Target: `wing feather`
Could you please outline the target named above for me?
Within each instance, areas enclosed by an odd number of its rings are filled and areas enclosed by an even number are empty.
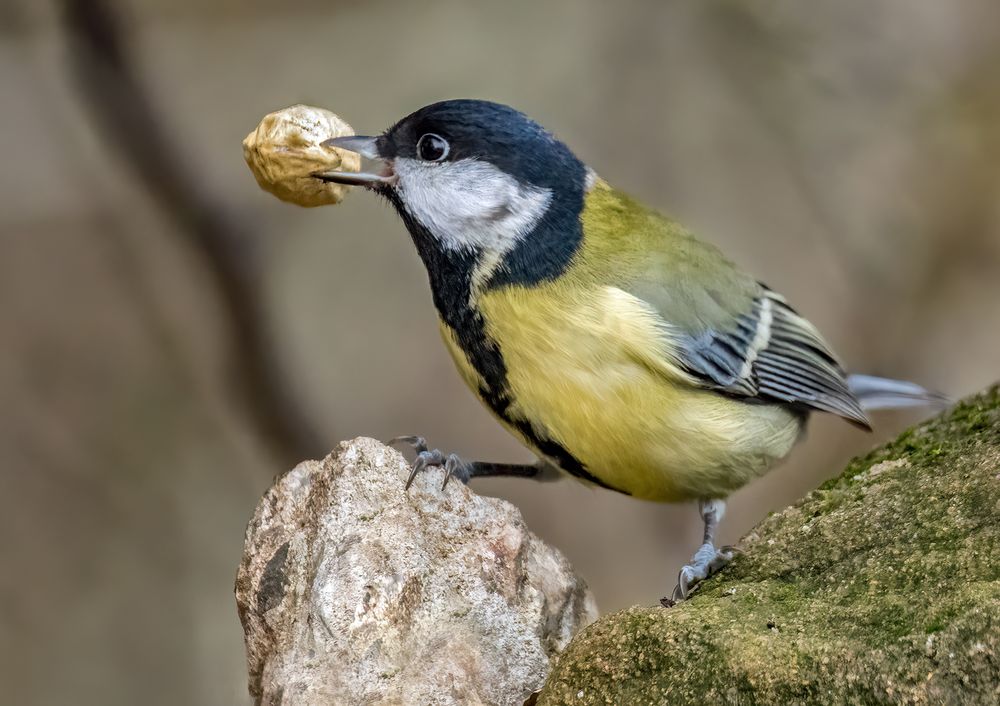
[[[854,393],[849,388],[845,371],[815,327],[788,305],[781,296],[761,286],[760,295],[754,300],[751,312],[740,317],[730,329],[714,329],[681,339],[679,357],[684,369],[702,384],[728,394],[767,401],[778,401],[837,414],[862,427],[869,427],[869,421]]]
[[[674,221],[651,211],[600,181],[587,198],[603,205],[584,214],[585,239],[601,254],[592,258],[588,276],[605,288],[606,315],[617,317],[634,339],[632,354],[646,365],[676,380],[740,398],[832,412],[866,428],[870,425],[854,393],[850,390],[844,369],[815,327],[791,308],[781,296],[762,285],[725,258],[717,248],[698,239]]]

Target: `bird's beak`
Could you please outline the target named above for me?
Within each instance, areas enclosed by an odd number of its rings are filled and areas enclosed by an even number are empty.
[[[351,172],[329,171],[316,172],[311,175],[326,182],[373,187],[381,185],[390,185],[396,182],[390,163],[384,162],[385,166],[381,173],[367,172]],[[348,136],[330,139],[323,142],[323,146],[335,147],[357,153],[366,159],[375,160],[382,160],[377,147],[377,138],[366,136]]]

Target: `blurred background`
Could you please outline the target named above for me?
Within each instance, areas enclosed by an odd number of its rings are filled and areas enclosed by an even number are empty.
[[[330,0],[5,0],[0,6],[0,336],[0,400],[0,677],[6,702],[22,704],[245,704],[244,654],[232,591],[246,521],[273,476],[356,435],[423,434],[437,447],[473,458],[516,461],[530,458],[465,391],[440,342],[425,275],[403,228],[386,206],[359,192],[337,207],[303,211],[259,191],[242,160],[240,141],[266,112],[298,102],[329,107],[363,132],[376,132],[425,103],[451,97],[482,97],[513,104],[555,131],[607,180],[680,219],[780,292],[818,325],[853,370],[909,378],[960,397],[1000,378],[1000,5],[993,0],[844,0],[804,3],[787,0],[475,2],[456,0],[339,2]],[[701,536],[695,508],[652,505],[574,483],[482,482],[475,489],[516,502],[535,531],[562,549],[590,583],[604,612],[665,596]],[[725,543],[837,472],[846,462],[919,418],[882,414],[871,436],[834,419],[815,418],[807,442],[780,468],[735,496],[721,534]]]

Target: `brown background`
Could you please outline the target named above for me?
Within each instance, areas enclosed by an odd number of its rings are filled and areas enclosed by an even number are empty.
[[[362,132],[376,131],[421,105],[447,97],[483,97],[514,104],[554,130],[606,179],[683,220],[779,291],[814,321],[855,370],[911,378],[958,396],[993,382],[1000,370],[1000,8],[994,0],[774,1],[481,2],[278,2],[222,0],[118,0],[129,58],[196,196],[227,219],[239,253],[259,244],[258,315],[282,371],[278,386],[301,405],[326,449],[354,435],[424,434],[436,445],[477,459],[528,459],[463,388],[439,341],[424,274],[401,225],[376,199],[357,193],[340,207],[306,211],[282,204],[257,189],[242,160],[239,142],[265,112],[299,101],[331,107]],[[245,523],[270,478],[315,450],[265,434],[240,366],[247,342],[233,343],[231,316],[204,252],[127,159],[121,145],[143,142],[95,121],[94,106],[113,102],[80,85],[80,55],[73,52],[55,0],[9,0],[0,7],[0,297],[0,401],[0,679],[4,702],[23,704],[239,704],[246,700],[241,636],[231,591]],[[480,482],[476,489],[512,499],[540,535],[563,549],[591,584],[604,611],[655,600],[671,588],[700,531],[693,508],[657,506],[576,485]],[[872,437],[828,417],[814,420],[809,439],[784,466],[735,496],[721,536],[727,542],[835,472],[851,456],[898,432],[913,416],[882,415]]]

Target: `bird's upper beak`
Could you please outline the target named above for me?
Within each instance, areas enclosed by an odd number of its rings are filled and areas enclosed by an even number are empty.
[[[389,185],[395,183],[395,175],[389,162],[383,162],[385,166],[381,173],[367,172],[351,172],[329,171],[317,172],[311,175],[324,181],[352,185],[370,186]],[[330,139],[323,142],[323,146],[331,146],[357,153],[366,159],[375,160],[382,160],[377,144],[377,138],[368,136],[348,136]]]

